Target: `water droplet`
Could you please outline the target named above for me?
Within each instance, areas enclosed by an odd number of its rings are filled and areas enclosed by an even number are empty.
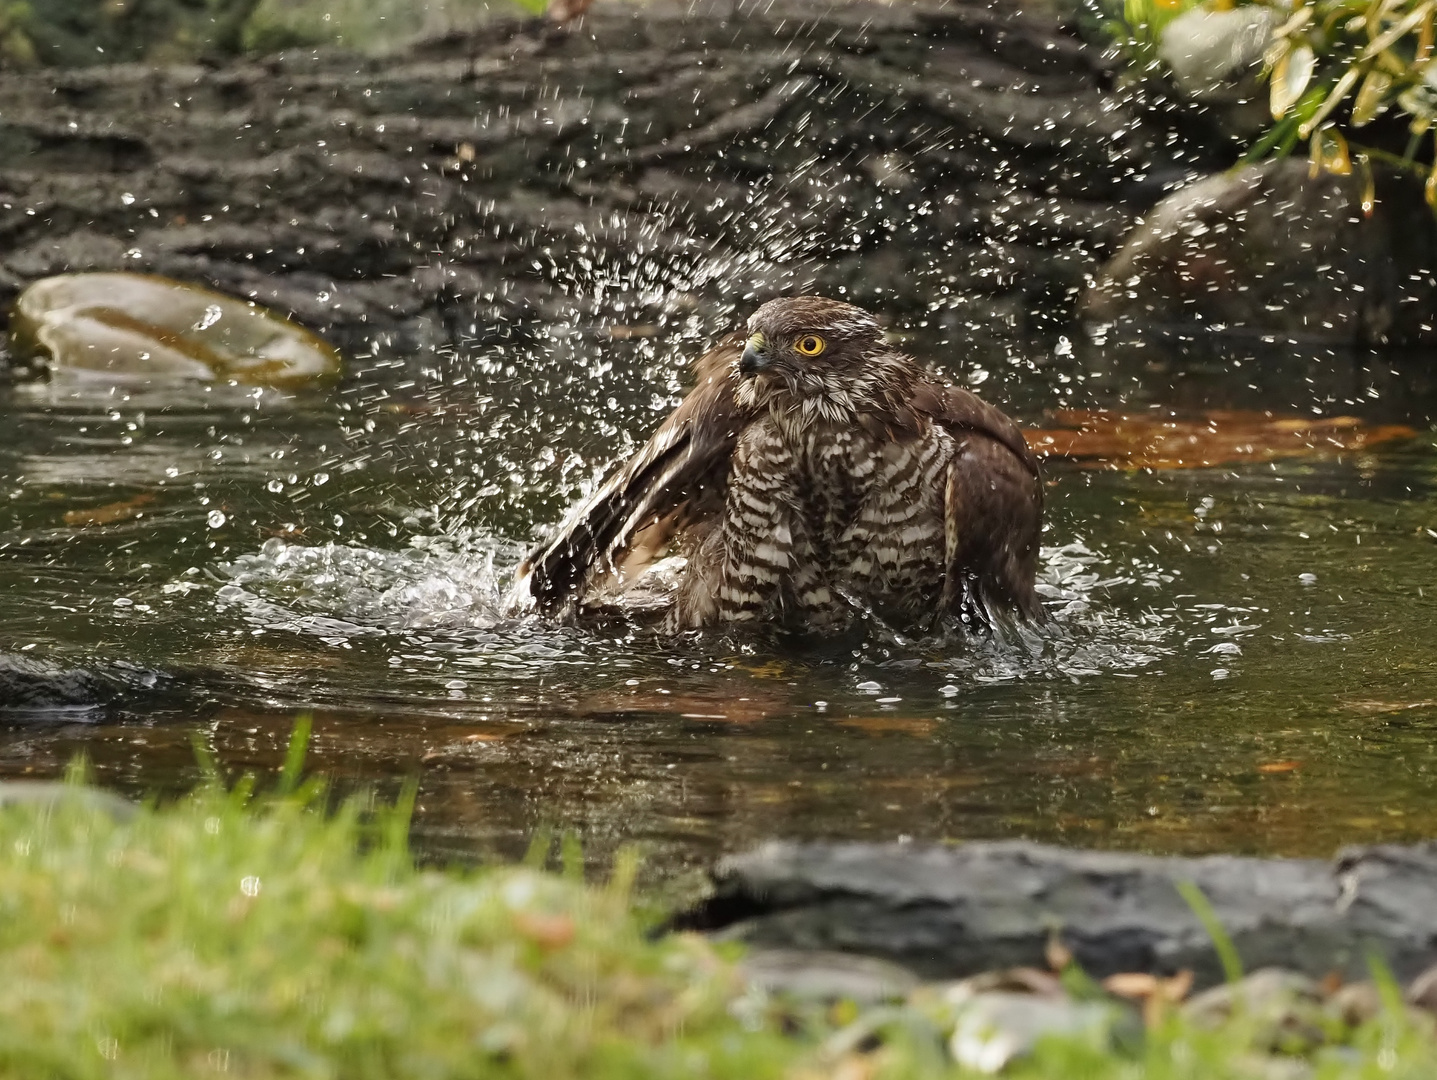
[[[217,529],[221,527],[226,523],[227,517],[222,511],[214,510],[209,513],[207,517],[207,522],[210,528]]]
[[[266,484],[266,489],[270,492],[275,493],[279,493],[283,491],[284,485],[282,481],[278,479],[273,479]]]
[[[215,303],[207,306],[201,319],[194,323],[192,329],[196,331],[203,331],[215,325],[221,319],[223,312],[222,308]]]
[[[1309,572],[1298,574],[1298,579],[1301,584],[1305,586],[1310,586],[1315,584],[1317,580],[1317,576]]]

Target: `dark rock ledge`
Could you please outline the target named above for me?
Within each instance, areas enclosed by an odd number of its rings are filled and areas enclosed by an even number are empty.
[[[1207,931],[1174,886],[1188,880],[1204,892],[1249,970],[1273,964],[1319,977],[1335,972],[1349,979],[1368,978],[1369,956],[1381,957],[1404,982],[1437,960],[1437,842],[1408,846],[1386,845],[1348,849],[1333,861],[1216,856],[1192,858],[1072,850],[1019,841],[932,847],[892,844],[774,842],[722,862],[714,872],[715,894],[680,920],[682,926],[744,941],[758,948],[836,951],[891,960],[926,978],[950,978],[1019,965],[1045,966],[1045,948],[1055,932],[1089,974],[1099,977],[1122,971],[1169,973],[1192,968],[1200,986],[1221,981],[1221,967]]]

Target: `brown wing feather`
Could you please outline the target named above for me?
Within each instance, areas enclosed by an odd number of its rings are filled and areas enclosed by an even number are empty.
[[[623,566],[636,546],[650,552],[662,548],[665,538],[722,511],[730,457],[739,430],[748,420],[734,400],[735,363],[744,345],[742,335],[728,336],[695,363],[696,386],[639,451],[571,512],[552,537],[531,551],[520,567],[520,579],[539,608],[551,613],[581,599],[587,584],[597,575]]]
[[[1041,540],[1043,491],[1038,462],[1016,424],[1002,412],[967,391],[930,382],[915,394],[914,407],[927,412],[954,435],[959,447],[950,463],[945,494],[946,569],[944,595],[944,608],[982,618],[994,610],[1015,610],[1029,618],[1041,618],[1042,610],[1034,585]]]
[[[917,387],[912,400],[912,408],[928,415],[946,427],[956,436],[965,430],[979,433],[1007,448],[1022,464],[1023,468],[1035,478],[1039,476],[1038,461],[1026,442],[1021,430],[1005,413],[968,391],[961,388],[925,380]]]

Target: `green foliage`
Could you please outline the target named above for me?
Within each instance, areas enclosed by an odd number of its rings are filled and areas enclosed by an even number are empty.
[[[224,1072],[245,1077],[635,1077],[771,1075],[801,1051],[773,1031],[745,1032],[726,1009],[737,990],[731,967],[710,946],[688,936],[649,941],[646,926],[630,914],[627,875],[599,888],[528,867],[445,873],[415,868],[405,847],[405,810],[348,802],[330,815],[317,811],[325,788],[311,781],[282,796],[254,799],[247,782],[228,792],[212,783],[177,805],[117,822],[75,798],[44,808],[0,808],[0,1076],[188,1078]]]
[[[1158,48],[1163,30],[1175,18],[1199,4],[1200,0],[1084,0],[1079,9],[1079,17],[1090,34],[1095,27],[1118,44],[1129,64],[1140,73],[1157,65]]]
[[[1296,136],[1285,141],[1308,140],[1313,168],[1343,173],[1351,170],[1347,139],[1340,128],[1361,129],[1391,109],[1404,115],[1411,136],[1402,159],[1413,164],[1437,116],[1437,69],[1433,69],[1437,0],[1324,0],[1292,7],[1277,0],[1256,0],[1281,16],[1266,58],[1272,115],[1279,130]],[[1437,209],[1437,171],[1428,168],[1427,199]]]
[[[1177,890],[1207,931],[1221,962],[1225,977],[1229,983],[1235,983],[1243,977],[1243,970],[1240,958],[1234,945],[1206,897],[1197,885],[1189,881],[1183,881],[1176,884]]]
[[[239,51],[244,28],[260,0],[27,0],[0,0],[0,61],[11,66],[48,65],[69,66],[139,60],[176,60],[207,54],[224,55]]]
[[[521,865],[439,870],[415,866],[406,842],[413,791],[392,807],[355,799],[332,807],[323,781],[302,776],[307,725],[300,723],[273,792],[258,796],[252,776],[225,789],[202,753],[209,781],[176,804],[116,816],[111,803],[88,796],[77,774],[69,796],[0,806],[0,1075],[39,1080],[103,1077],[160,1080],[209,1076],[355,1078],[524,1077],[545,1080],[674,1078],[912,1080],[961,1075],[944,1045],[952,1018],[937,988],[923,988],[907,1001],[864,1009],[848,1001],[832,1006],[767,998],[745,986],[730,951],[688,934],[654,935],[631,897],[635,861],[625,857],[607,884],[586,884],[574,841],[561,844],[561,872],[547,870],[555,845],[546,836]],[[1217,1080],[1290,1075],[1300,1059],[1273,1057],[1255,1018],[1238,1013],[1216,1030],[1198,1027],[1169,1005],[1150,1016],[1146,1040],[1109,1046],[1089,1035],[1043,1039],[1007,1073],[1037,1080]],[[1376,971],[1386,1008],[1378,1018],[1306,1057],[1315,1080],[1429,1077],[1437,1068],[1431,1025],[1411,1021],[1394,982]],[[1098,985],[1084,981],[1082,997],[1102,996]]]
[[[1274,28],[1263,70],[1274,125],[1248,151],[1247,160],[1288,153],[1306,141],[1314,175],[1321,170],[1346,175],[1357,165],[1365,169],[1368,155],[1379,156],[1427,175],[1427,200],[1437,209],[1437,170],[1426,164],[1437,157],[1437,145],[1424,152],[1422,143],[1430,135],[1437,139],[1437,70],[1432,64],[1437,37],[1437,0],[1204,0],[1120,0],[1093,0],[1106,15],[1108,29],[1136,68],[1145,69],[1154,64],[1163,29],[1180,14],[1199,5],[1215,12],[1245,5],[1269,10]],[[1348,147],[1356,132],[1388,112],[1404,117],[1410,136],[1401,154],[1380,146]]]

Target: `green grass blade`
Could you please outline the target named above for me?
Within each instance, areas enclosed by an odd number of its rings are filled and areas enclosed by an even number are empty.
[[[1219,957],[1226,979],[1230,984],[1239,981],[1244,975],[1241,961],[1233,942],[1226,932],[1207,898],[1195,883],[1188,881],[1175,882],[1176,889],[1202,924],[1209,936]]]
[[[313,725],[312,714],[302,713],[295,718],[279,780],[277,792],[283,797],[292,794],[299,785],[304,765]]]

